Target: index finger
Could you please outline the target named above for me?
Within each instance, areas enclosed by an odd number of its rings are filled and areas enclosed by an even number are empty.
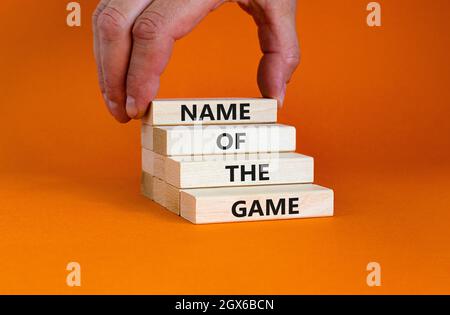
[[[188,33],[212,10],[223,0],[212,0],[198,1],[174,0],[170,1],[160,0],[155,0],[138,18],[133,29],[133,45],[127,77],[127,95],[126,108],[128,116],[132,118],[141,118],[145,113],[149,104],[155,97],[159,88],[160,77],[166,67],[172,53],[174,42]]]

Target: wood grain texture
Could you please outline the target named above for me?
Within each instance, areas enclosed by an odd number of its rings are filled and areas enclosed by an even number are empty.
[[[142,171],[142,176],[141,183],[142,181],[141,191],[143,195],[151,199],[167,209],[172,212],[178,215],[180,214],[180,194],[181,190],[174,187],[161,179],[151,175],[151,174]]]
[[[163,156],[146,149],[142,149],[142,162],[143,170],[166,181],[177,188],[192,188],[251,185],[263,185],[305,183],[312,183],[314,178],[314,163],[313,158],[301,154],[290,152],[235,154],[182,156]]]
[[[181,190],[180,209],[181,216],[196,224],[227,222],[254,221],[264,220],[285,219],[333,216],[333,190],[312,184],[298,184],[296,185],[285,185],[238,187],[212,188]]]
[[[192,125],[200,122],[204,124],[230,124],[243,123],[247,124],[252,123],[274,123],[277,119],[277,101],[273,99],[259,98],[226,98],[204,99],[158,99],[153,101],[147,114],[142,120],[143,123],[151,125]]]
[[[141,175],[141,193],[148,198],[152,200],[154,200],[154,189],[153,180],[154,182],[153,176],[148,173],[144,172],[142,172]]]
[[[163,156],[152,151],[144,148],[141,151],[141,155],[142,171],[143,171],[153,176],[157,177],[161,179],[166,180],[165,172],[166,172],[167,157]]]
[[[142,127],[142,146],[159,154],[168,156],[175,155],[193,155],[235,153],[279,152],[286,152],[295,151],[296,147],[296,134],[295,127],[278,124],[229,125],[182,126],[168,126],[152,127],[144,124]]]
[[[153,150],[153,138],[154,140],[153,131],[153,127],[143,124],[142,123],[141,130],[141,146],[150,150]]]

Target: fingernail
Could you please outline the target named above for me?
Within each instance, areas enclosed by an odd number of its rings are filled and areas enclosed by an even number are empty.
[[[283,104],[285,98],[287,85],[285,84],[287,83],[284,83],[279,97],[279,105],[278,103],[279,108],[281,108]]]
[[[116,109],[117,109],[118,105],[117,103],[110,100],[108,100],[108,106],[112,112],[113,111]]]
[[[126,105],[126,109],[127,113],[130,118],[135,118],[138,114],[138,110],[135,103],[135,99],[133,97],[129,96],[127,96]]]
[[[109,109],[112,114],[113,112],[117,107],[117,103],[113,102],[114,101],[109,100],[105,92],[103,95],[103,97],[105,102]]]

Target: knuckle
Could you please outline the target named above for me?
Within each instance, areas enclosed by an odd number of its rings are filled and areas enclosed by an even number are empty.
[[[127,32],[128,25],[126,17],[122,13],[116,9],[111,7],[107,7],[97,16],[96,24],[101,35],[104,39],[109,40],[115,40],[121,37],[125,33]]]
[[[95,28],[96,27],[98,19],[101,13],[105,8],[106,7],[103,1],[99,3],[99,4],[94,11],[92,15],[92,24]]]
[[[160,35],[165,31],[164,24],[164,17],[156,11],[151,11],[151,10],[143,13],[137,20],[133,29],[133,36],[135,39],[148,41],[154,39]]]
[[[289,67],[294,68],[295,68],[299,65],[301,58],[300,50],[299,50],[298,46],[294,46],[286,51],[284,58]]]
[[[92,24],[95,28],[96,27],[99,15],[101,14],[101,10],[98,8],[97,8],[92,15]]]

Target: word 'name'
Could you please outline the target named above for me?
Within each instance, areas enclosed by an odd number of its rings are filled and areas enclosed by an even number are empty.
[[[244,200],[237,201],[233,204],[232,209],[232,214],[236,217],[240,218],[245,217],[251,217],[254,215],[259,216],[280,215],[292,215],[299,214],[299,197],[285,199],[281,198],[276,205],[272,199],[267,199],[262,206],[260,200],[255,200],[251,203],[250,208],[247,208],[247,202]]]
[[[217,105],[214,111],[209,104],[204,104],[204,105],[200,112],[199,112],[196,104],[193,104],[191,109],[186,105],[181,105],[181,120],[184,122],[188,120],[191,121],[200,121],[207,120],[211,121],[220,120],[250,120],[250,114],[249,103],[243,103],[237,104],[233,103],[228,106],[227,110],[223,104],[217,104]]]

